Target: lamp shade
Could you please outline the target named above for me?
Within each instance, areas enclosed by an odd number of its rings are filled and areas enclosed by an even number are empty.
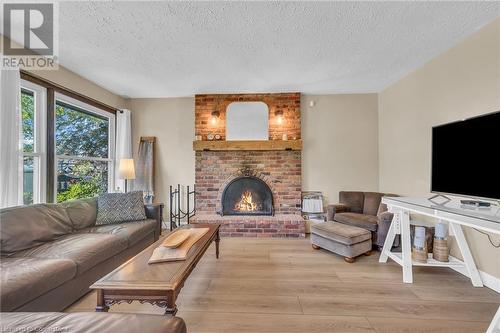
[[[132,159],[120,159],[119,168],[119,178],[124,179],[135,179],[135,173],[134,160]]]

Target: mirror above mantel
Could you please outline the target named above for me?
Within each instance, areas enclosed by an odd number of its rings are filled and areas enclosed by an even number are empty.
[[[258,101],[254,101],[250,102],[233,102],[228,105],[226,109],[226,140],[236,141],[251,140],[268,140],[269,136],[269,109],[266,103]]]

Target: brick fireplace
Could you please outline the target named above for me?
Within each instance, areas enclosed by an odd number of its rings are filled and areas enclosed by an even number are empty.
[[[300,93],[289,94],[245,94],[223,95],[197,95],[195,99],[196,133],[202,140],[194,142],[195,156],[196,215],[193,220],[194,223],[222,223],[221,236],[266,237],[304,237],[305,233],[304,221],[301,216],[301,152],[300,129]],[[264,101],[269,107],[269,141],[250,142],[228,141],[209,141],[205,138],[210,134],[218,134],[225,139],[225,108],[233,101]],[[229,207],[223,207],[223,199],[229,189],[238,198],[233,198]],[[210,115],[216,109],[221,116],[218,123],[213,127],[208,120]],[[274,118],[275,110],[282,110],[285,121],[278,125]],[[270,213],[266,208],[268,203],[262,202],[269,199],[264,188],[270,189],[272,209]],[[263,190],[252,189],[248,191],[244,189],[244,183],[256,187],[260,182]],[[284,132],[293,140],[279,140]],[[243,180],[238,188],[234,186],[235,180]]]

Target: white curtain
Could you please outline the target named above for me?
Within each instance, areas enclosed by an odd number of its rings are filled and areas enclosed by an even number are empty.
[[[0,70],[1,89],[0,94],[0,208],[19,205],[22,204],[22,180],[23,174],[22,165],[21,124],[20,110],[21,106],[20,97],[20,74],[19,70]]]
[[[125,185],[125,181],[119,178],[118,173],[120,159],[125,158],[133,158],[132,151],[131,121],[131,114],[130,110],[122,109],[116,113],[116,132],[115,163],[115,189],[117,190],[124,191]]]

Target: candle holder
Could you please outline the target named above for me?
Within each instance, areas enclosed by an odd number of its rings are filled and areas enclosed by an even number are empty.
[[[433,246],[433,259],[442,262],[449,262],[449,248],[447,234],[447,225],[443,223],[437,223],[435,230]]]
[[[428,255],[428,250],[426,238],[426,231],[425,227],[417,226],[415,228],[415,235],[412,250],[412,259],[418,262],[427,263]]]

